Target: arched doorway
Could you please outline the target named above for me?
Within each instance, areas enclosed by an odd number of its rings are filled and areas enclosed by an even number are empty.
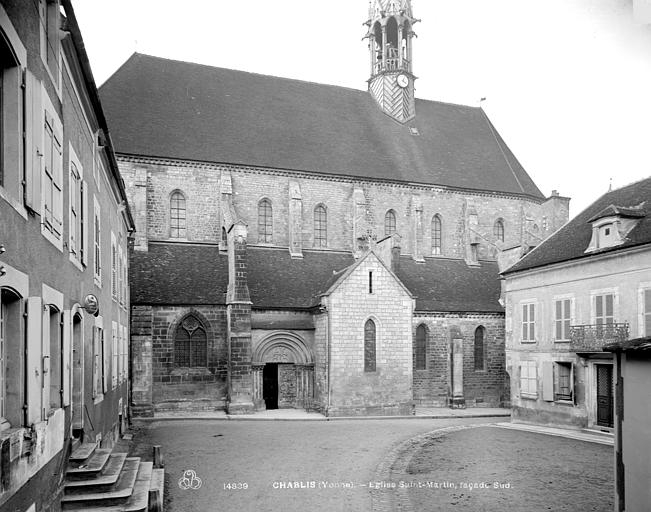
[[[301,337],[289,332],[276,332],[264,338],[255,349],[253,355],[254,404],[257,410],[291,408],[311,408],[314,396],[314,360],[312,354]]]

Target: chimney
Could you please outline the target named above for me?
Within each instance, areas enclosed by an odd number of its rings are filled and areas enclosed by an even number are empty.
[[[391,250],[391,271],[395,273],[399,272],[400,266],[400,260],[401,248],[397,240],[396,240]]]

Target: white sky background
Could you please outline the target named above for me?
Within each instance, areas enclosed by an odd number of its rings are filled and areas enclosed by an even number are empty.
[[[414,43],[414,72],[418,77],[416,94],[419,98],[478,106],[480,98],[486,97],[483,108],[514,153],[546,196],[554,189],[572,198],[571,217],[607,191],[611,177],[614,189],[651,175],[651,25],[642,25],[634,17],[633,0],[413,0],[414,15],[423,21],[413,27],[418,36]],[[362,41],[368,12],[368,0],[110,0],[72,0],[98,86],[106,80],[134,51],[157,56],[365,90],[370,71],[367,41]]]

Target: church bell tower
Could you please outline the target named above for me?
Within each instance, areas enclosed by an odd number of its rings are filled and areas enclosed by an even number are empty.
[[[412,17],[411,0],[372,0],[367,21],[371,69],[371,77],[369,81],[369,91],[384,112],[400,123],[406,123],[415,117],[414,81],[412,56],[413,26],[418,20]]]

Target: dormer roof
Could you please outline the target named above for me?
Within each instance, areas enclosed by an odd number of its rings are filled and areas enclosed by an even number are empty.
[[[651,244],[651,177],[606,193],[559,230],[503,273],[505,275],[558,263],[592,257],[596,255],[629,249]],[[605,247],[596,245],[591,249],[596,224],[605,228],[607,217],[612,217],[614,222],[618,220],[625,228],[616,243]],[[614,225],[612,229],[621,229]]]

